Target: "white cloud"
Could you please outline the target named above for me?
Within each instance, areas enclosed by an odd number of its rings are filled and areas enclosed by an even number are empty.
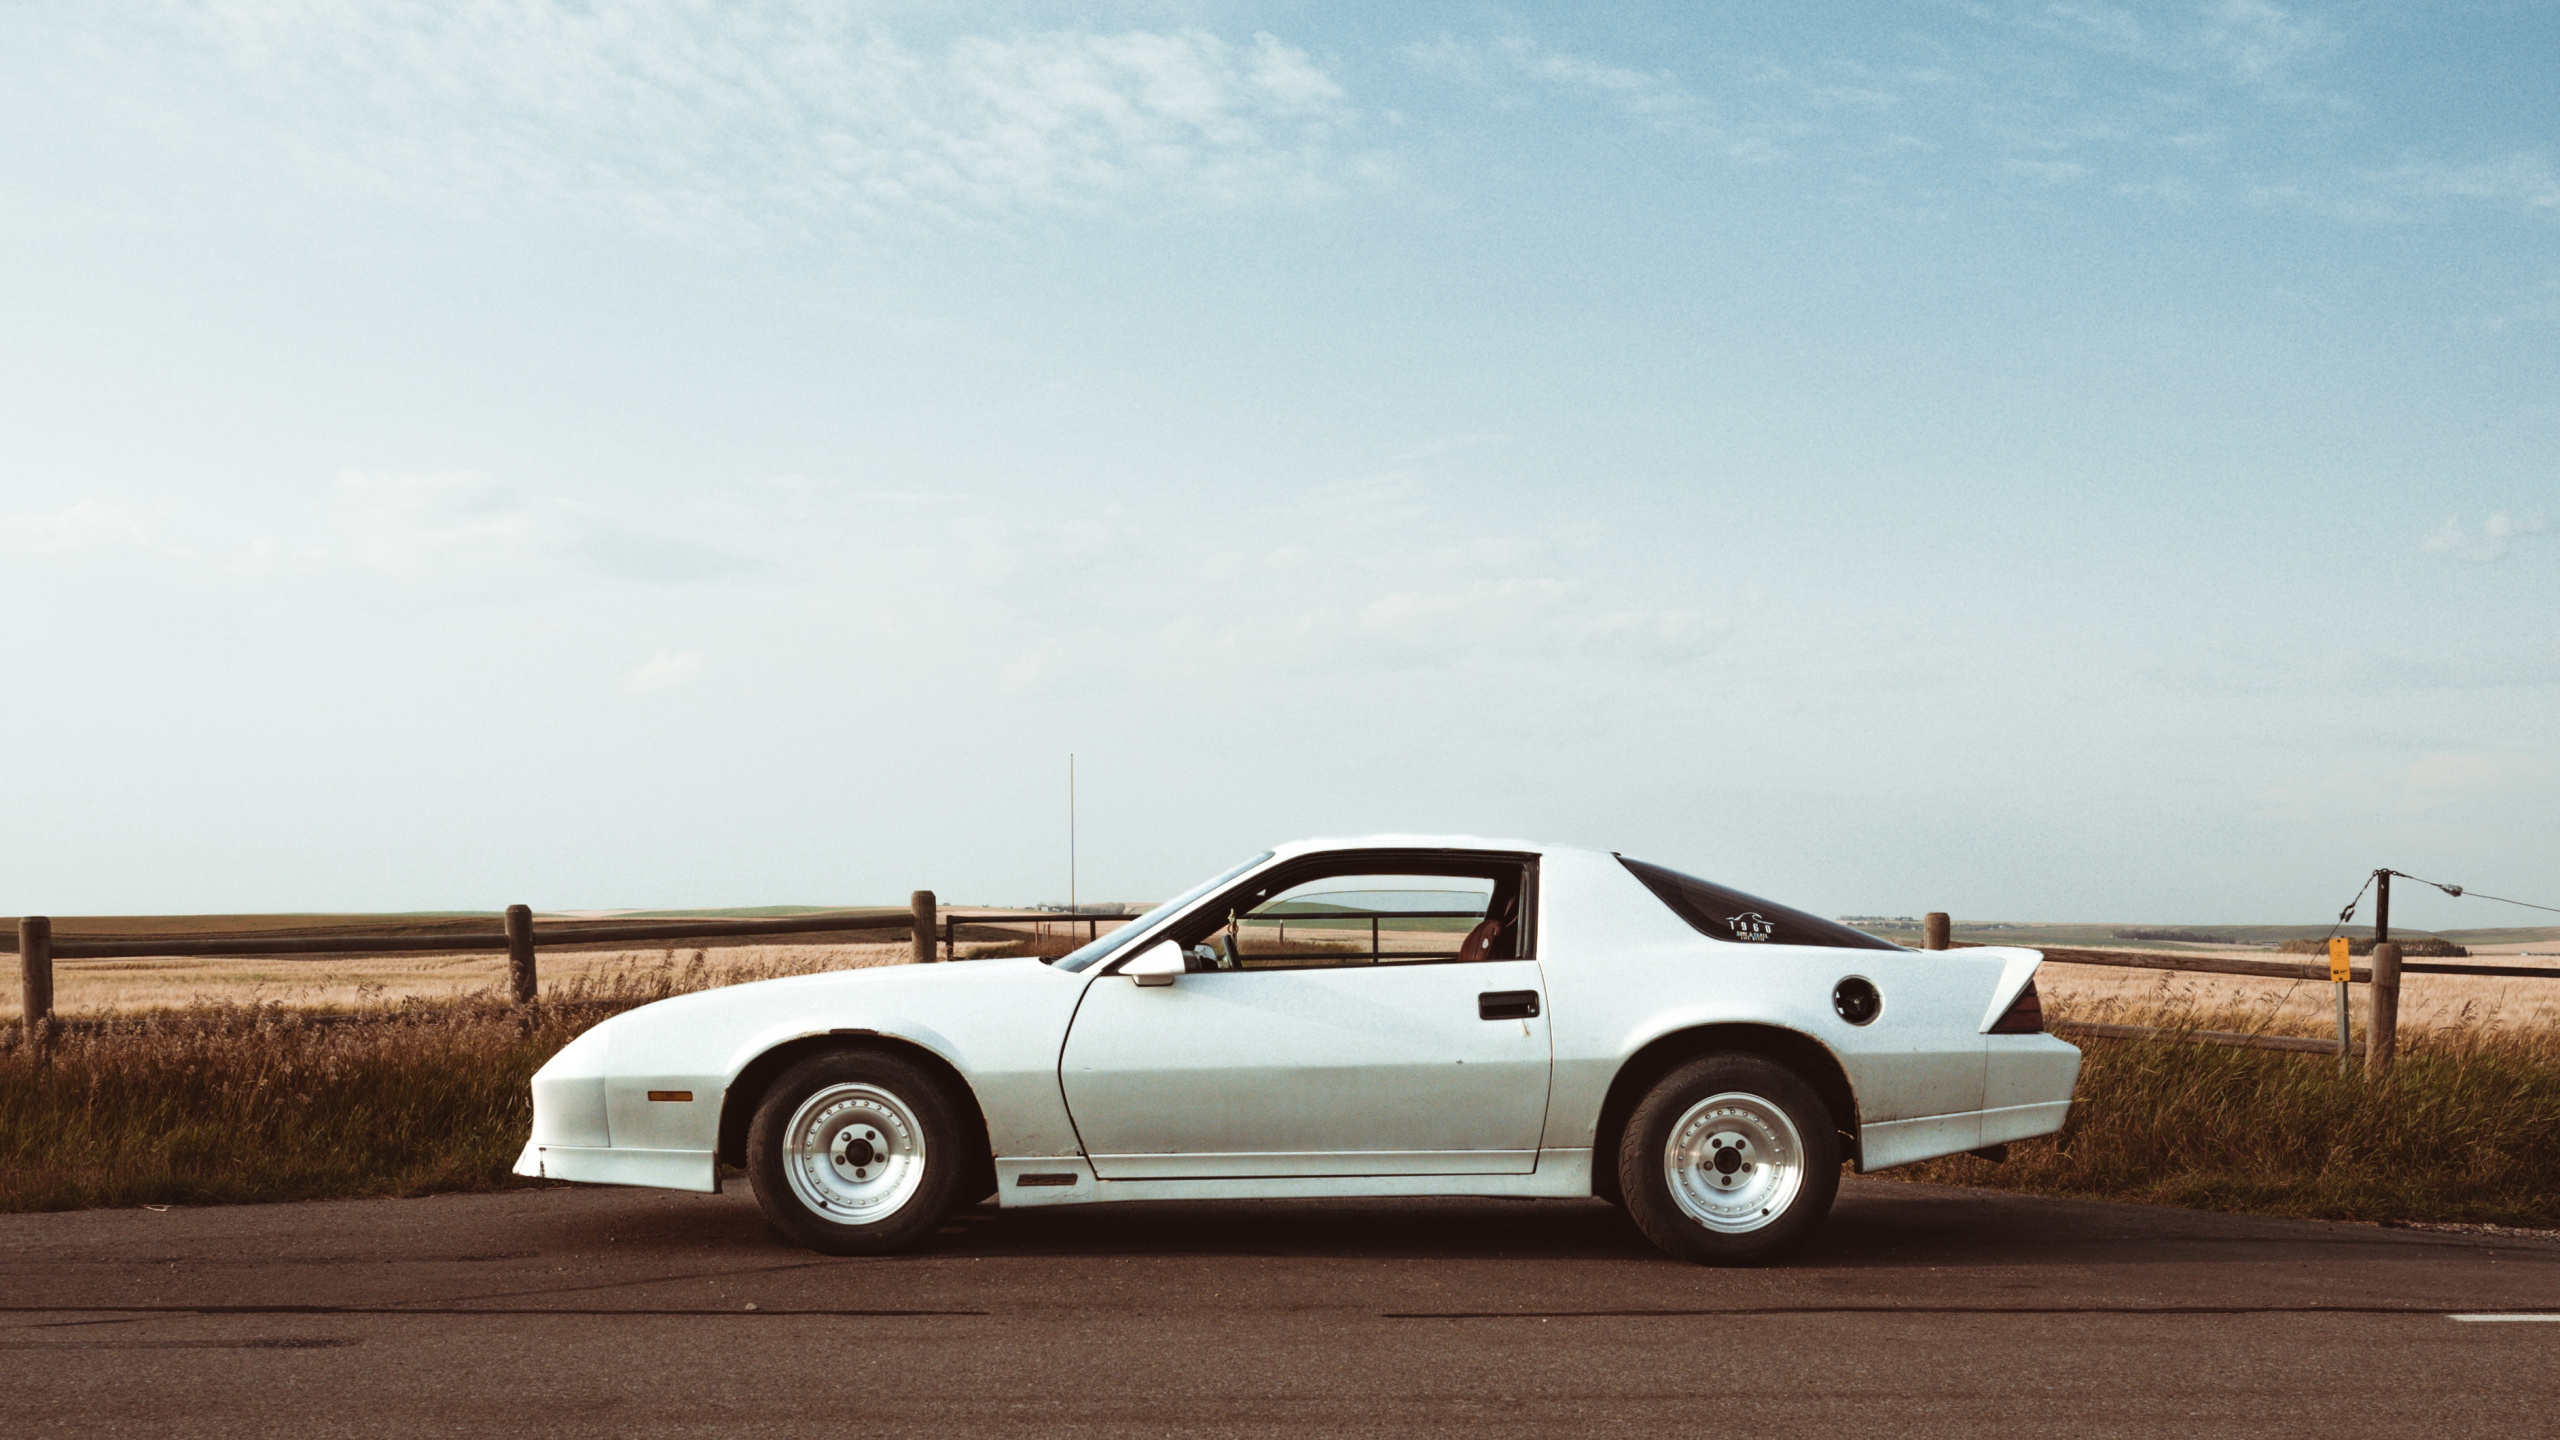
[[[2289,71],[2337,46],[2342,35],[2322,18],[2260,0],[2220,0],[2200,6],[2131,8],[2069,0],[2013,0],[2004,8],[2008,20],[2022,30],[2050,35],[2068,46],[2116,56],[2170,72],[2216,75],[2245,86],[2280,82]],[[1987,20],[2003,12],[1984,6],[1979,15]]]
[[[2538,514],[2516,517],[2501,513],[2492,515],[2476,527],[2467,526],[2458,519],[2449,518],[2421,544],[2425,552],[2477,563],[2492,563],[2504,558],[2514,543],[2523,538],[2543,535],[2550,529],[2546,517]]]
[[[894,617],[905,637],[936,652],[1010,658],[996,672],[1009,685],[1067,673],[1112,673],[1135,683],[1217,687],[1222,693],[1295,693],[1295,686],[1353,683],[1472,685],[1497,675],[1645,675],[1698,660],[1724,641],[1729,626],[1699,609],[1695,592],[1655,597],[1563,539],[1452,527],[1453,498],[1403,471],[1296,492],[1266,511],[1230,513],[1209,524],[1183,511],[1095,522],[1041,513],[981,514],[956,520],[938,541],[880,557],[853,527],[825,543],[848,560],[843,571],[864,613]],[[1134,566],[1116,562],[1131,555],[1167,556],[1169,563]]]
[[[2207,20],[2200,37],[2202,48],[2236,79],[2253,82],[2269,78],[2306,55],[2334,42],[2335,35],[2318,19],[2259,0],[2224,0],[2207,12]]]
[[[769,566],[776,521],[747,507],[691,502],[681,514],[643,517],[564,497],[526,492],[476,470],[427,472],[346,471],[326,490],[277,508],[222,502],[87,500],[56,510],[0,514],[0,555],[77,557],[82,564],[124,555],[169,575],[228,576],[336,587],[342,597],[376,592],[386,580],[411,596],[490,596],[612,580],[654,587],[680,586],[755,574]]]
[[[1448,39],[1406,47],[1404,57],[1421,68],[1475,84],[1497,87],[1524,77],[1546,89],[1603,100],[1626,112],[1663,125],[1696,125],[1702,116],[1699,101],[1669,72],[1640,70],[1541,46],[1524,37],[1510,36],[1483,45]]]
[[[1306,199],[1376,170],[1349,147],[1358,120],[1338,79],[1319,59],[1267,33],[1237,41],[1199,30],[968,35],[920,47],[840,7],[757,0],[680,7],[626,0],[349,5],[327,0],[219,0],[119,30],[107,11],[71,23],[73,53],[110,56],[104,84],[152,129],[193,135],[238,155],[273,155],[331,183],[422,206],[469,211],[564,204],[677,233],[820,236],[935,218],[973,223],[1039,212],[1241,206]]]
[[[338,552],[373,568],[409,578],[460,568],[476,569],[522,561],[531,555],[545,519],[545,506],[516,499],[485,474],[469,471],[391,474],[348,471],[340,477],[335,516],[339,537]]]
[[[2245,197],[2260,207],[2304,210],[2359,224],[2407,223],[2446,215],[2475,213],[2478,205],[2501,206],[2539,215],[2560,212],[2560,178],[2541,154],[2521,152],[2496,161],[2459,162],[2435,158],[2406,160],[2397,165],[2251,186]]]
[[[621,683],[622,693],[635,696],[665,690],[686,684],[698,678],[705,670],[706,662],[703,652],[692,650],[670,652],[662,650],[654,653],[650,659],[624,676]]]
[[[619,519],[580,502],[519,492],[478,471],[391,473],[350,471],[341,476],[332,520],[334,533],[317,558],[341,558],[405,580],[462,579],[556,568],[585,570],[644,583],[682,583],[746,571],[751,562],[707,543]]]
[[[1394,458],[1400,463],[1422,460],[1448,453],[1478,447],[1508,444],[1514,438],[1505,432],[1472,432],[1435,438],[1397,454]]]
[[[2542,211],[2560,210],[2560,177],[2555,177],[2548,161],[2538,154],[2520,153],[2496,162],[2462,164],[2440,161],[2411,162],[2370,176],[2371,180],[2386,189],[2410,196],[2480,200]]]
[[[0,548],[31,552],[43,551],[68,552],[110,545],[142,546],[150,543],[141,523],[130,507],[83,501],[49,514],[23,513],[0,517]]]
[[[2073,162],[2043,162],[2012,159],[2004,162],[2008,171],[2035,179],[2047,184],[2060,184],[2083,178],[2088,172],[2086,166]]]
[[[1524,41],[1505,42],[1505,49],[1522,72],[1559,87],[1581,91],[1609,99],[1639,116],[1685,113],[1696,103],[1668,72],[1646,72],[1567,53],[1537,50]]]
[[[2491,756],[2475,753],[2438,752],[2425,754],[2412,764],[2401,791],[2400,808],[2405,811],[2429,810],[2463,801],[2496,785],[2501,775],[2501,768]]]
[[[2195,186],[2183,176],[2166,175],[2150,182],[2120,181],[2111,187],[2111,193],[2129,197],[2145,197],[2162,201],[2185,202],[2195,199]]]

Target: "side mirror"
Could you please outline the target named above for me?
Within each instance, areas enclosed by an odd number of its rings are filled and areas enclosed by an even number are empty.
[[[1130,978],[1140,987],[1171,986],[1177,976],[1186,972],[1186,960],[1179,946],[1170,940],[1154,946],[1133,958],[1121,967],[1120,973]]]

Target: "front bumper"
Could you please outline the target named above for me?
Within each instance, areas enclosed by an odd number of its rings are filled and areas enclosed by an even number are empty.
[[[707,1151],[549,1145],[537,1140],[527,1143],[512,1171],[521,1176],[589,1183],[673,1189],[716,1194],[721,1189],[715,1153]]]

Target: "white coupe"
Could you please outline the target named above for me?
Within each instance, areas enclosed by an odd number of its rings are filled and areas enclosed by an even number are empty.
[[[1926,953],[1666,868],[1607,853],[1463,839],[1393,837],[1286,845],[1231,869],[1066,956],[861,969],[774,980],[663,1000],[600,1023],[567,1046],[533,1077],[534,1121],[519,1175],[716,1192],[722,1161],[745,1170],[765,1215],[782,1235],[830,1254],[887,1253],[929,1236],[952,1207],[994,1195],[1004,1207],[1135,1200],[1408,1195],[1607,1197],[1671,1254],[1720,1264],[1762,1259],[1808,1233],[1830,1209],[1844,1159],[1863,1172],[2045,1134],[2063,1125],[2081,1057],[2042,1029],[2033,950],[1989,947]]]

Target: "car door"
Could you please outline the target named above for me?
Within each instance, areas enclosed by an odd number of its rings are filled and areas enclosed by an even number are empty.
[[[1282,899],[1277,925],[1298,927],[1299,940],[1272,946],[1254,938],[1275,928],[1270,907],[1236,916],[1193,971],[1166,985],[1141,987],[1123,975],[1101,974],[1088,987],[1062,1048],[1061,1081],[1071,1116],[1097,1176],[1104,1179],[1525,1173],[1534,1169],[1545,1115],[1551,1060],[1543,976],[1525,944],[1509,940],[1478,955],[1467,914],[1406,910],[1391,920],[1445,928],[1408,930],[1402,944],[1370,914],[1364,955],[1360,924]],[[1489,884],[1475,903],[1478,916],[1501,894]]]

